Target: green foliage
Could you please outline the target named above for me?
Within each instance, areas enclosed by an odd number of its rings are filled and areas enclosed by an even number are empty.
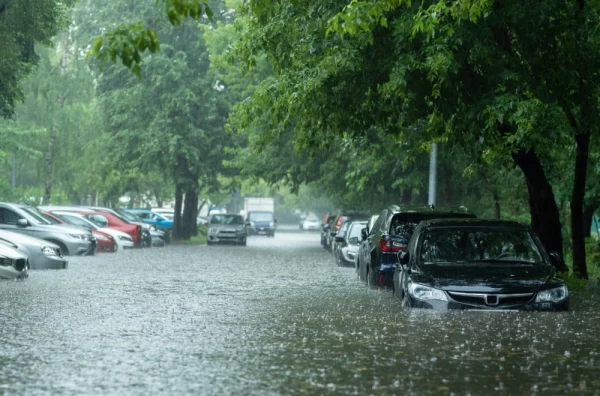
[[[23,78],[32,72],[39,59],[35,51],[36,44],[49,44],[52,37],[67,26],[68,12],[74,1],[42,0],[11,0],[2,2],[0,9],[0,42],[2,46],[0,53],[0,118],[13,118],[16,104],[25,98],[20,84]]]

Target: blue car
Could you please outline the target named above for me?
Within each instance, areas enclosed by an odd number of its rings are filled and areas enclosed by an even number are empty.
[[[173,226],[173,221],[169,219],[158,213],[156,213],[149,209],[126,209],[126,211],[139,217],[145,222],[154,226],[158,229],[165,230],[171,230]]]

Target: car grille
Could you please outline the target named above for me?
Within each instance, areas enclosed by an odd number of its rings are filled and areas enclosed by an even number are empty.
[[[15,269],[19,271],[23,271],[26,267],[27,261],[26,259],[19,259],[15,260],[15,266],[14,264]]]
[[[529,302],[535,293],[494,294],[473,293],[453,292],[448,292],[448,294],[454,301],[468,305],[490,307],[503,307],[521,305]]]

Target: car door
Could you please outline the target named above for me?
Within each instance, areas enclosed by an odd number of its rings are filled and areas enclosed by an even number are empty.
[[[9,231],[15,232],[31,236],[33,236],[34,231],[32,225],[26,226],[18,225],[18,221],[25,218],[20,215],[14,211],[8,208],[0,208],[0,228],[4,230]]]
[[[374,264],[373,261],[376,260],[377,254],[378,245],[379,237],[381,233],[381,228],[383,224],[387,218],[388,214],[388,210],[384,209],[371,229],[366,240],[364,251],[362,253],[363,255],[361,263],[364,262],[363,276],[364,276],[366,280],[366,271],[367,267],[372,269]]]

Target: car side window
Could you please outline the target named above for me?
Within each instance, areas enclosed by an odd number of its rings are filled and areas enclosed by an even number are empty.
[[[5,208],[0,208],[0,224],[16,225],[18,220],[22,218],[21,216],[10,210]]]
[[[387,217],[387,214],[388,210],[384,209],[373,226],[369,232],[370,235],[372,235],[379,231],[382,225],[382,224]]]

